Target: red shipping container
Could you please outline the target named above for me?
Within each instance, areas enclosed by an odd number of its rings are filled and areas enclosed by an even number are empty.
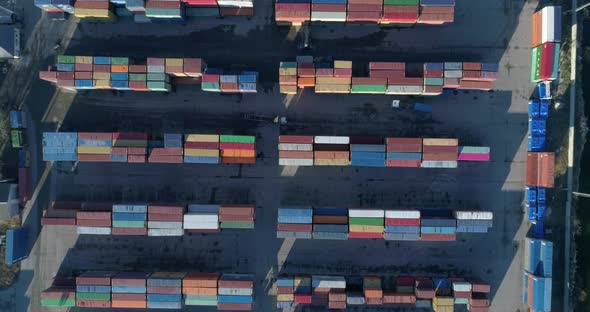
[[[456,298],[460,298],[467,299],[471,298],[471,294],[473,294],[469,291],[461,292],[463,291],[453,291],[453,297]]]
[[[111,211],[78,211],[76,215],[77,219],[98,220],[110,220],[111,218]]]
[[[251,280],[237,280],[222,279],[218,280],[218,287],[221,288],[253,288],[253,281]]]
[[[292,224],[278,223],[277,228],[278,231],[284,231],[303,232],[312,232],[312,224]]]
[[[155,155],[150,155],[148,159],[148,162],[153,163],[183,163],[183,156],[175,156]]]
[[[346,309],[346,301],[329,301],[328,307],[330,308],[328,309]]]
[[[334,71],[334,77],[344,78],[353,76],[352,75],[352,69],[346,68],[335,68]]]
[[[312,151],[279,151],[279,158],[303,159],[313,159],[314,155]]]
[[[150,66],[150,65],[157,66],[165,66],[165,59],[163,58],[147,58],[147,65]]]
[[[202,59],[198,58],[186,58],[185,57],[183,67],[184,73],[188,75],[193,77],[197,77],[202,75]]]
[[[165,214],[182,215],[184,214],[185,206],[181,204],[163,204],[157,203],[159,204],[150,204],[148,207],[148,213],[150,214],[154,213],[155,214]]]
[[[109,65],[93,65],[93,71],[95,72],[106,73],[110,73],[111,71],[111,66]]]
[[[147,294],[143,294],[123,293],[113,293],[111,294],[113,302],[114,301],[143,301],[147,300],[146,295]]]
[[[168,214],[158,213],[149,213],[148,216],[148,221],[155,221],[176,222],[182,222],[183,220],[183,215]]]
[[[279,138],[279,143],[292,143],[309,144],[313,144],[314,140],[314,136],[308,136],[288,135],[280,135]]]
[[[202,78],[202,82],[215,82],[219,83],[220,79],[220,75],[214,74],[203,74]]]
[[[231,164],[253,164],[256,162],[256,158],[254,157],[222,157],[222,163]]]
[[[426,145],[424,146],[423,147],[423,153],[454,153],[458,154],[458,146],[440,146]]]
[[[113,132],[112,137],[113,140],[146,140],[149,138],[148,137],[147,133],[129,132]]]
[[[180,9],[181,7],[181,2],[179,1],[163,1],[147,0],[145,6],[146,8],[150,8],[171,9]]]
[[[461,80],[459,85],[458,86],[459,89],[481,90],[486,90],[484,91],[491,90],[493,87],[493,82],[491,81],[479,81]]]
[[[374,22],[376,23],[380,21],[382,13],[380,12],[349,11],[347,15],[347,21],[354,22],[364,22],[362,21],[370,22]]]
[[[482,281],[478,280],[470,280],[470,281],[472,285],[472,291],[478,293],[489,293],[491,290],[490,285]]]
[[[417,299],[431,299],[435,297],[435,291],[432,289],[422,289],[416,288],[415,290],[415,294]]]
[[[424,93],[431,94],[441,94],[443,91],[443,86],[425,86],[424,91]]]
[[[93,68],[93,65],[91,64],[81,64],[77,63],[76,65],[75,63],[75,71],[83,71],[92,72]]]
[[[459,86],[460,84],[460,79],[458,78],[444,78],[444,87],[447,88],[455,88]]]
[[[386,139],[387,151],[390,152],[414,152],[414,153],[422,151],[422,138],[396,138],[390,137]]]
[[[220,143],[219,146],[220,149],[231,149],[250,150],[255,150],[255,143]]]
[[[386,218],[385,221],[385,225],[388,226],[420,226],[420,219],[392,219]]]
[[[128,154],[133,155],[145,155],[147,151],[147,149],[145,148],[131,147],[129,147],[127,148]]]
[[[111,306],[111,301],[103,300],[84,300],[76,299],[76,307],[89,308],[110,308]]]
[[[128,69],[129,73],[147,73],[147,65],[129,65]]]
[[[91,72],[75,72],[75,79],[93,79],[93,73]]]
[[[355,85],[386,85],[387,83],[387,78],[378,78],[372,77],[374,78],[364,77],[353,77],[352,80],[352,84]]]
[[[219,149],[219,143],[217,142],[185,142],[184,145],[185,148],[190,149]]]
[[[53,287],[46,289],[40,293],[40,298],[43,299],[75,299],[76,292],[75,289],[71,290],[69,290],[65,288],[60,288]]]
[[[388,85],[410,85],[417,86],[415,85],[421,86],[425,83],[423,78],[415,77],[391,77],[389,78],[388,79]]]
[[[141,81],[129,81],[129,87],[131,90],[140,91],[150,91],[147,87],[147,82]]]
[[[386,167],[420,167],[421,165],[421,161],[419,160],[397,160],[387,159],[386,162]]]
[[[117,228],[113,227],[112,230],[112,235],[131,235],[146,236],[147,234],[147,229],[145,228]]]
[[[159,286],[147,286],[147,293],[164,294],[181,294],[182,290],[181,287],[160,286]]]
[[[316,77],[333,77],[334,73],[334,69],[332,68],[319,68],[317,69],[316,70]]]
[[[298,77],[315,77],[315,69],[313,68],[298,68]]]
[[[110,155],[108,154],[78,154],[77,159],[80,162],[110,162]]]
[[[370,305],[383,305],[383,298],[365,298],[366,302],[365,304]]]
[[[312,300],[312,296],[307,294],[295,294],[294,298],[295,303],[300,304],[311,304]]]
[[[183,149],[181,148],[153,148],[150,153],[150,159],[154,156],[182,156],[183,154]]]
[[[427,241],[455,241],[456,239],[456,234],[421,234],[420,239],[420,240]]]
[[[248,311],[252,309],[252,305],[247,303],[222,303],[218,302],[217,305],[217,309],[220,310],[227,310]]]
[[[371,62],[370,61],[369,66],[370,71],[377,70],[392,70],[401,71],[405,70],[405,63],[403,62]]]
[[[253,205],[221,205],[219,211],[220,214],[231,215],[253,216],[255,210],[255,206]]]
[[[293,294],[294,292],[294,288],[292,287],[281,287],[277,286],[277,294]]]
[[[221,215],[220,214],[219,219],[221,222],[233,222],[237,221],[244,222],[252,222],[254,221],[254,217],[253,216],[235,215]]]
[[[220,15],[223,16],[253,16],[254,14],[254,9],[250,7],[220,7]]]
[[[382,239],[383,237],[383,233],[379,233],[361,232],[350,232],[348,235],[349,238],[369,239]]]
[[[238,92],[238,83],[220,83],[220,89],[225,92]]]
[[[480,71],[481,69],[481,63],[475,62],[463,62],[463,67],[462,67],[464,71]]]
[[[489,307],[479,307],[471,306],[470,308],[470,312],[489,312]]]
[[[78,227],[79,226],[99,227],[111,227],[111,219],[105,219],[101,220],[95,219],[77,219],[76,223]]]
[[[552,73],[554,64],[553,63],[555,48],[555,44],[552,42],[542,44],[540,74],[540,79],[547,79],[551,78]]]
[[[74,72],[57,72],[56,75],[57,79],[68,80],[73,80],[75,79],[75,75]]]
[[[484,298],[472,298],[470,299],[469,300],[469,304],[474,307],[488,307],[490,303],[489,304],[489,300]],[[532,277],[529,280],[529,288],[531,287]]]
[[[402,13],[392,12],[385,12],[383,15],[383,21],[393,22],[406,23],[414,23],[416,22],[418,17],[418,13],[406,12]],[[388,7],[389,6],[384,6],[384,9]]]
[[[424,76],[426,77],[433,78],[444,78],[444,71],[440,70],[425,70],[424,72]]]
[[[76,284],[79,285],[105,285],[110,286],[111,284],[111,277],[88,276],[79,276],[77,277],[76,278]]]
[[[368,12],[376,12],[381,13],[383,6],[380,4],[354,4],[348,3],[348,8],[349,14],[351,11]]]
[[[43,217],[41,220],[41,224],[44,225],[71,225],[75,226],[76,224],[76,219],[72,218],[57,218]]]

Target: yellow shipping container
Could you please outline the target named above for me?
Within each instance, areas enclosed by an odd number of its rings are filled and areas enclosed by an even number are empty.
[[[384,226],[368,225],[356,225],[350,224],[349,227],[349,231],[352,232],[365,232],[376,233],[380,233],[384,231]]]
[[[319,166],[349,166],[351,162],[347,159],[314,159],[314,165]]]
[[[199,134],[189,134],[184,136],[186,137],[185,141],[188,142],[219,142],[219,135]]]
[[[294,295],[292,294],[278,294],[277,297],[277,301],[293,301],[294,299]]]
[[[350,93],[351,89],[351,85],[320,85],[316,84],[315,89],[315,93]]]
[[[334,63],[334,68],[344,69],[348,69],[352,68],[352,61],[335,60]]]
[[[280,93],[287,94],[296,94],[297,92],[297,86],[292,85],[286,86],[288,85],[281,85],[280,88]]]
[[[84,64],[93,64],[93,57],[91,56],[75,56],[75,63]]]
[[[435,296],[437,297],[433,298],[433,304],[435,304],[438,306],[450,306],[454,305],[454,299],[453,297],[449,297]]]
[[[114,138],[113,143],[113,147],[147,147],[147,140],[115,140]]]
[[[446,305],[440,306],[442,305],[437,305],[433,303],[432,305],[433,311],[438,312],[454,312],[454,306],[452,305],[448,306]]]
[[[424,138],[423,141],[423,145],[426,146],[458,146],[458,139],[454,138],[440,138],[442,139],[434,138]]]
[[[184,59],[180,58],[166,58],[165,63],[166,66],[183,66],[184,62]]]
[[[316,84],[331,85],[350,85],[351,83],[351,78],[349,77],[316,77]]]
[[[111,88],[110,79],[108,80],[94,80],[94,82],[93,84],[95,88],[104,89],[109,89]]]
[[[215,149],[186,149],[185,147],[184,151],[184,155],[187,156],[202,156],[219,157],[219,150]]]
[[[297,68],[279,68],[279,75],[297,75]]]
[[[113,148],[109,147],[105,147],[85,146],[78,146],[77,149],[77,153],[80,154],[110,154]]]
[[[82,18],[93,18],[91,17],[100,18],[112,18],[115,16],[114,15],[110,10],[106,9],[90,9],[76,8],[75,11],[74,15],[77,17]]]
[[[110,80],[111,75],[110,73],[98,72],[93,72],[93,79],[98,80]]]

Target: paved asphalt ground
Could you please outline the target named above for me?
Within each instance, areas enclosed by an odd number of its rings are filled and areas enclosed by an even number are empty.
[[[278,273],[342,274],[357,275],[366,273],[386,275],[414,274],[475,276],[492,283],[492,312],[525,311],[521,302],[523,254],[522,244],[528,227],[522,206],[526,154],[527,102],[533,88],[529,81],[531,17],[537,3],[506,1],[458,1],[455,24],[444,26],[423,26],[407,29],[381,29],[375,26],[313,25],[313,54],[365,62],[371,60],[412,61],[480,61],[500,63],[500,75],[493,92],[459,92],[446,96],[422,98],[350,95],[316,95],[308,91],[294,97],[278,94],[277,63],[299,54],[296,31],[272,25],[272,0],[257,1],[255,18],[228,18],[178,24],[139,25],[125,20],[113,24],[80,22],[72,35],[64,35],[65,53],[83,55],[202,57],[214,67],[248,66],[261,72],[262,88],[257,95],[227,96],[200,92],[195,86],[182,86],[170,94],[99,91],[78,92],[55,91],[53,86],[34,79],[34,72],[51,63],[52,51],[45,51],[30,70],[32,92],[23,99],[36,121],[37,139],[41,131],[109,131],[190,132],[249,134],[257,135],[258,163],[250,166],[227,165],[101,164],[82,163],[78,165],[36,163],[39,198],[32,207],[28,222],[37,223],[41,210],[48,205],[48,199],[66,200],[191,201],[203,203],[255,202],[257,206],[255,231],[227,231],[215,236],[192,235],[181,238],[117,237],[77,236],[74,228],[44,227],[37,238],[31,255],[25,262],[14,293],[0,293],[0,303],[13,302],[14,311],[57,311],[39,307],[39,291],[48,286],[55,274],[91,270],[141,270],[238,272],[256,275],[255,311],[275,311],[270,280]],[[279,240],[275,238],[277,207],[298,204],[322,206],[402,208],[481,208],[495,212],[494,226],[490,234],[462,234],[456,242],[420,242]],[[491,146],[492,162],[460,165],[458,169],[291,168],[278,167],[276,146],[278,134],[379,135],[459,137],[462,144]],[[288,126],[244,120],[244,113],[287,116]],[[416,102],[433,104],[432,116],[414,113],[409,107]],[[401,99],[402,109],[391,109],[391,99]],[[67,32],[67,26],[48,34],[57,38]],[[40,157],[40,143],[34,147]],[[44,34],[44,28],[33,30]]]

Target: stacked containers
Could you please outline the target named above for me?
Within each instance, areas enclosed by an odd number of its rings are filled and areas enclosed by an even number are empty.
[[[311,21],[338,22],[345,22],[346,18],[347,0],[311,0]]]
[[[77,138],[77,145],[78,161],[106,161],[108,162],[113,160],[118,161],[121,156],[117,155],[112,155],[112,133],[87,133],[79,132]],[[125,154],[125,162],[128,160]]]
[[[129,90],[129,69],[130,59],[127,57],[111,57],[111,88],[119,90]]]
[[[454,18],[455,0],[420,0],[420,14],[418,19],[418,23],[431,24],[440,24],[453,22]]]
[[[311,4],[311,0],[276,0],[275,7],[275,21],[280,24],[283,24],[297,26],[302,25],[302,23],[310,20]]]
[[[497,78],[497,72],[498,70],[496,64],[489,64],[474,62],[464,62],[462,66],[462,77],[460,81],[459,89],[486,90],[491,90],[493,87],[493,83]]]
[[[111,224],[111,211],[77,211],[76,217],[77,233],[80,234],[107,235],[112,235]]]
[[[219,13],[219,8],[216,0],[182,0],[185,4],[185,13],[187,17],[210,17],[219,16],[220,12]]]
[[[457,219],[448,218],[426,217],[422,217],[421,222],[421,235],[420,239],[428,241],[452,241],[456,240]]]
[[[201,84],[201,88],[203,91],[212,92],[221,92],[220,77],[223,72],[221,69],[213,68],[207,68],[204,72]]]
[[[189,273],[183,278],[182,289],[184,297],[184,304],[188,306],[217,306],[218,300],[217,302],[218,284],[219,274],[215,273]]]
[[[385,94],[387,90],[387,78],[369,77],[352,77],[352,84],[351,93],[356,94]]]
[[[238,87],[238,91],[241,93],[256,93],[257,91],[257,87],[258,73],[253,71],[243,71],[239,74],[238,79],[239,84]]]
[[[238,75],[236,74],[221,74],[220,77],[220,88],[221,92],[226,93],[234,93],[238,92]]]
[[[223,229],[253,229],[255,225],[254,222],[255,205],[221,205],[219,209],[219,215],[220,227]]]
[[[352,73],[352,61],[337,60],[328,68],[321,68],[316,70],[321,74],[317,76],[315,83],[315,93],[351,93]]]
[[[183,150],[182,145],[178,147],[163,147],[165,148],[158,147],[154,147],[150,149],[148,160],[149,163],[183,163]]]
[[[250,275],[234,274],[223,274],[218,281],[218,302],[217,306],[218,310],[240,310],[247,311],[252,310],[253,298],[253,279]]]
[[[404,24],[413,24],[418,21],[420,0],[384,0],[382,24],[389,24],[393,23]]]
[[[386,163],[386,147],[383,143],[383,139],[378,137],[350,137],[350,150],[351,166],[385,167]]]
[[[78,89],[92,89],[93,87],[92,70],[93,72],[93,58],[90,56],[75,56],[74,73],[74,86]]]
[[[525,303],[532,311],[549,312],[551,311],[551,306],[552,278],[536,276],[528,272],[524,272],[524,295]]]
[[[315,78],[315,69],[314,58],[311,56],[296,56],[297,70],[297,75],[298,77],[297,82],[297,86],[300,88],[310,87],[314,87],[316,83]]]
[[[458,152],[458,161],[479,161],[477,162],[486,161],[490,161],[490,147],[466,146],[460,146]]]
[[[162,0],[146,0],[145,10],[145,16],[151,18],[173,20],[180,20],[184,19],[184,12],[181,0],[170,0],[166,1]]]
[[[462,66],[463,66],[462,62],[445,62],[443,66],[444,70],[444,88],[458,88],[460,85],[460,81],[463,75],[463,70]]]
[[[350,166],[350,155],[349,150],[350,138],[347,136],[314,136],[314,166]]]
[[[114,132],[112,135],[112,144],[113,148],[126,148],[127,156],[127,161],[130,163],[144,163],[146,160],[146,150],[148,143],[148,135],[145,133],[131,133]]]
[[[74,16],[81,18],[114,18],[115,16],[111,10],[111,3],[107,0],[77,0],[74,5]]]
[[[383,0],[348,0],[348,10],[346,20],[348,22],[371,22],[378,23],[382,20],[383,4]]]
[[[396,296],[395,300],[400,301],[404,304],[407,304],[413,301],[415,302],[415,278],[407,276],[402,276],[395,279],[395,290]]]
[[[219,135],[221,158],[222,163],[231,164],[231,163],[244,164],[253,164],[256,162],[255,141],[255,136],[233,135]]]
[[[184,235],[183,226],[184,205],[164,204],[150,204],[148,207],[148,236],[180,236]]]
[[[296,275],[294,281],[294,300],[296,305],[312,304],[312,280],[311,276],[305,275]]]
[[[254,4],[254,0],[217,0],[219,7],[221,16],[254,16],[254,10],[253,6]]]
[[[148,208],[147,204],[114,204],[112,207],[112,235],[147,235],[147,216]]]
[[[136,308],[147,309],[147,299],[146,295],[147,291],[147,278],[149,277],[149,273],[143,273],[139,272],[135,273],[130,272],[128,273],[117,273],[112,276],[111,281],[112,304],[112,308]]]
[[[424,75],[424,95],[438,95],[442,94],[443,90],[444,82],[444,63],[424,63],[424,67],[423,71]]]
[[[60,16],[64,17],[67,13],[72,14],[74,13],[74,1],[72,0],[58,1],[60,0],[35,0],[34,3],[35,6],[49,14],[55,14],[56,16]]]
[[[41,219],[41,225],[76,225],[76,214],[78,209],[79,211],[81,204],[78,202],[54,202],[47,209],[43,211],[43,215]]]
[[[162,58],[147,58],[147,88],[151,91],[171,91],[170,78],[166,73],[166,59]]]
[[[528,212],[528,216],[529,220],[534,221],[539,221],[544,220],[545,216],[546,198],[546,189],[542,187],[526,186],[525,190],[526,196],[526,204]]]
[[[554,185],[554,176],[555,154],[548,152],[529,152],[527,155],[526,186],[535,186],[539,187],[552,188]]]
[[[346,279],[342,276],[324,276],[314,275],[312,278],[312,305],[328,305],[332,308],[337,309],[346,309],[346,295],[344,292],[346,288]],[[333,300],[329,300],[331,296]],[[333,293],[333,295],[329,294]]]
[[[365,300],[366,305],[383,305],[383,295],[382,282],[380,277],[372,276],[364,276],[363,279],[363,289]]]
[[[349,217],[349,238],[383,238],[384,232],[385,211],[381,209],[349,209],[348,213]]]
[[[284,277],[278,277],[276,281],[277,305],[277,309],[287,309],[293,307],[295,302],[294,295],[294,289],[295,277],[282,276]]]
[[[409,240],[414,241],[420,239],[420,211],[416,210],[385,210],[385,231],[384,238],[387,240]]]
[[[219,135],[190,134],[185,136],[184,151],[184,163],[198,163],[219,164]]]
[[[111,308],[111,273],[103,272],[87,272],[76,278],[76,307],[97,308]]]
[[[472,284],[469,282],[461,278],[457,278],[452,281],[452,286],[453,296],[455,299],[453,303],[458,304],[469,305],[469,300],[472,296]]]
[[[280,62],[279,69],[279,77],[280,93],[289,94],[297,94],[297,62]],[[279,4],[277,2],[277,7]]]
[[[279,152],[279,165],[284,166],[313,166],[314,162],[313,146],[314,136],[280,135],[278,148]]]
[[[561,42],[561,7],[557,6],[548,6],[533,14],[532,66],[531,71],[531,82],[553,80],[557,78],[559,66],[560,40]]]
[[[550,100],[544,99],[539,100],[530,100],[528,105],[529,109],[528,108],[529,124],[532,120],[537,120],[534,125],[530,123],[529,126],[530,130],[535,130],[529,132],[528,137],[528,152],[541,152],[545,150],[546,138],[546,122],[541,121],[548,119]]]
[[[185,77],[184,70],[184,59],[180,58],[166,58],[165,61],[165,73],[177,77]]]
[[[107,89],[111,88],[111,57],[107,57],[95,56],[93,58],[92,77],[93,81],[93,85],[95,89]]]
[[[76,151],[77,143],[77,132],[65,132],[57,133],[43,132],[43,161],[76,161],[78,156]]]
[[[200,232],[211,233],[218,232],[221,230],[219,226],[219,205],[206,205],[188,204],[188,212],[184,216],[183,225],[184,229],[190,232]]]
[[[287,208],[279,208],[278,213],[277,238],[294,238],[311,239],[312,235],[313,211],[311,207],[289,207]]]
[[[547,277],[552,277],[553,253],[553,245],[551,241],[541,239],[525,238],[525,256],[524,267],[525,271],[529,272],[536,275]]]
[[[490,291],[489,285],[484,284],[480,282],[476,282],[479,284],[472,284],[473,290],[471,297],[468,301],[469,301],[468,308],[469,311],[480,312],[489,312],[490,302],[488,298],[487,298]]]
[[[347,208],[313,208],[313,230],[312,237],[315,239],[325,239],[348,240],[348,223]]]
[[[147,307],[157,309],[181,309],[182,305],[182,281],[185,273],[155,272],[148,277],[147,282]]]
[[[435,278],[433,280],[435,291],[435,296],[432,301],[432,305],[433,311],[438,312],[454,311],[454,299],[451,294],[451,289],[452,285],[451,282],[444,278]]]
[[[72,307],[76,306],[76,291],[75,280],[71,279],[67,279],[55,278],[53,281],[51,286],[40,293],[41,302],[41,306],[46,307]]]
[[[422,153],[422,162],[421,166],[425,168],[457,168],[458,150],[458,139],[430,139],[426,138],[422,140],[423,144]]]
[[[493,212],[485,211],[454,211],[454,215],[457,220],[457,226],[456,233],[487,233],[492,226],[493,218]]]
[[[386,157],[386,167],[420,167],[422,158],[422,138],[386,138],[386,148],[387,152]]]
[[[435,294],[435,292],[433,288],[433,283],[432,278],[426,277],[417,277],[415,280],[415,296],[414,300],[430,300],[434,298]]]

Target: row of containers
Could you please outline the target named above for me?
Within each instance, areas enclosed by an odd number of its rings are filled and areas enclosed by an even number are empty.
[[[353,63],[349,61],[325,59],[316,59],[311,56],[298,56],[294,62],[281,62],[279,66],[279,76],[280,92],[287,94],[296,94],[298,89],[313,88],[315,93],[374,94],[411,95],[441,95],[445,89],[492,90],[494,81],[498,78],[498,64],[473,62],[444,62],[416,63],[394,62],[368,62],[368,68],[360,68],[354,71],[360,75],[353,77]]]
[[[136,59],[127,57],[77,56],[59,55],[55,66],[49,67],[47,71],[39,71],[40,79],[54,83],[57,87],[72,90],[105,89],[142,91],[147,92],[152,91],[169,92],[174,84],[201,84],[201,90],[208,92],[233,93],[257,93],[258,72],[254,71],[227,71],[217,68],[208,68],[201,58],[156,58]]]
[[[452,278],[414,277],[407,276],[399,277],[391,277],[369,276],[357,277],[310,275],[277,276],[275,287],[277,299],[277,308],[287,310],[307,305],[326,306],[330,309],[344,309],[367,305],[375,307],[379,306],[401,308],[414,308],[431,309],[437,312],[455,311],[454,306],[459,305],[471,312],[489,312],[490,302],[488,296],[491,286],[477,279]]]
[[[254,300],[253,283],[253,277],[249,275],[237,274],[166,272],[155,272],[151,273],[137,272],[86,272],[74,277],[59,277],[54,279],[50,287],[41,292],[41,306],[48,307],[114,308],[121,309],[175,309],[179,310],[189,306],[215,307],[219,310],[244,311],[252,310]]]
[[[67,19],[70,14],[82,19],[87,18],[115,20],[119,17],[133,18],[136,23],[147,23],[159,21],[183,21],[187,18],[196,18],[226,16],[254,16],[254,0],[35,0],[33,4],[47,13],[49,18],[57,20]]]
[[[238,164],[252,164],[256,162],[255,144],[256,136],[203,134],[189,134],[167,133],[160,137],[150,136],[146,133],[133,133],[125,132],[103,133],[75,132],[43,132],[43,161],[114,162],[141,163],[171,163]]]
[[[415,241],[455,241],[458,233],[486,233],[491,229],[493,221],[493,212],[487,211],[460,211],[442,210],[436,211],[420,210],[353,209],[332,207],[328,208],[314,207],[285,207],[278,210],[277,231],[277,238],[323,239],[332,240],[346,240],[355,238]]]
[[[279,165],[286,166],[352,166],[375,167],[412,167],[435,168],[456,168],[459,161],[472,161],[485,162],[490,160],[490,147],[459,146],[457,138],[404,138],[390,137],[386,138],[376,137],[322,136],[280,135],[278,144],[279,156]]]
[[[524,271],[523,280],[524,289],[523,296],[524,304],[528,306],[532,311],[539,312],[550,312],[551,310],[553,253],[553,245],[551,241],[526,237],[525,242]]]
[[[27,148],[25,141],[27,125],[27,117],[25,112],[21,111],[9,111],[9,120],[11,131],[11,142],[13,148],[18,148],[18,187],[17,191],[20,205],[24,205],[31,198],[30,177],[31,179],[30,164],[30,154]],[[11,210],[10,214],[13,215],[13,209],[9,209]],[[9,199],[17,196],[9,196]]]
[[[255,225],[255,204],[231,204],[223,205],[201,204],[174,204],[118,203],[88,202],[52,202],[43,213],[41,224],[48,226],[76,226],[78,234],[105,235],[172,236],[181,236],[187,233],[216,233],[229,229],[253,229]]]
[[[561,21],[562,11],[560,6],[547,6],[533,14],[532,36],[531,81],[535,82],[544,81],[550,81],[558,78],[561,42]]]
[[[410,26],[417,23],[424,24],[440,25],[454,22],[455,0],[276,0],[275,7],[275,21],[280,25],[300,25],[306,22],[357,22],[387,24]]]

